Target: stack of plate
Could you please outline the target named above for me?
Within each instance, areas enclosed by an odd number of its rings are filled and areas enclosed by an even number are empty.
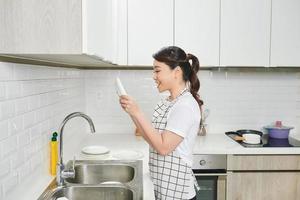
[[[133,150],[121,150],[117,152],[115,152],[112,156],[112,157],[120,160],[135,160],[143,158],[143,153],[139,151]]]
[[[104,146],[92,145],[94,146],[87,146],[83,148],[82,149],[81,151],[84,158],[87,159],[93,159],[91,160],[98,159],[106,159],[109,155],[109,149]]]

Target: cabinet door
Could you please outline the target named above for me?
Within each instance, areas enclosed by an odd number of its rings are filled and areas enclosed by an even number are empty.
[[[300,0],[272,0],[272,24],[271,47],[271,66],[300,66],[300,5]]]
[[[268,199],[273,200],[284,200],[282,199],[291,200],[296,200],[300,199],[300,189],[299,185],[300,181],[300,172],[275,172],[257,173],[250,172],[248,173],[228,173],[227,180],[227,200],[264,200]]]
[[[128,43],[127,36],[127,1],[113,0],[113,9],[114,7],[113,14],[113,39],[114,37],[113,43],[114,47],[113,48],[113,63],[115,63],[119,65],[127,65],[127,47]]]
[[[221,21],[220,44],[220,66],[269,66],[270,31],[271,1],[272,0],[227,0],[221,2]]]
[[[153,61],[152,54],[156,52],[161,48],[165,46],[173,45],[173,0],[151,0],[153,1],[145,0],[128,0],[128,65],[152,65]]]
[[[0,49],[0,53],[11,54],[76,54],[82,52],[82,37],[81,14],[81,0],[67,0],[63,1],[59,0],[45,1],[39,1],[31,0],[25,1],[11,0],[9,1],[0,1]]]
[[[227,158],[227,170],[249,171],[266,170],[300,170],[300,155],[228,155]]]
[[[175,45],[180,47],[184,49],[187,53],[191,53],[195,55],[199,58],[200,64],[202,66],[219,66],[219,32],[220,4],[220,0],[175,0],[175,35],[174,33],[175,40]]]
[[[84,0],[82,6],[83,4],[83,53],[91,55],[95,55],[101,58],[106,61],[123,65],[127,65],[127,18],[126,20],[127,12],[127,5],[126,1],[110,0]]]
[[[89,54],[91,55],[95,55],[104,59],[105,60],[112,61],[113,53],[113,5],[111,0],[100,0],[102,1],[94,0],[83,0],[83,28],[84,26],[83,33],[83,53]]]

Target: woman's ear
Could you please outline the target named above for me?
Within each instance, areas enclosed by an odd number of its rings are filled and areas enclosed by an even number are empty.
[[[174,69],[175,71],[175,78],[177,79],[182,78],[183,73],[181,68],[182,67],[178,66]]]

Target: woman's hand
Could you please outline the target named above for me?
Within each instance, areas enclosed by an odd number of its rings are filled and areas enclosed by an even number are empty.
[[[141,111],[140,110],[137,103],[136,102],[131,96],[126,95],[122,95],[119,97],[119,101],[121,105],[121,106],[129,115],[133,116],[137,114],[137,113]]]

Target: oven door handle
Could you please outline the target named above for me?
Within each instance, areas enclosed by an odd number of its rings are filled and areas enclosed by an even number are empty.
[[[227,176],[227,173],[194,173],[194,176]]]

